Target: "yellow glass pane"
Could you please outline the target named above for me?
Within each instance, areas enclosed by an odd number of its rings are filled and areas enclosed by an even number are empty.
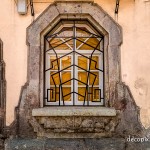
[[[100,49],[100,43],[98,46],[99,40],[96,38],[88,38],[90,39],[86,38],[77,38],[81,41],[77,41],[77,49],[79,46],[79,50],[94,50],[96,47],[96,49]],[[83,43],[84,41],[84,45]]]
[[[65,56],[67,57],[64,57],[60,60],[62,60],[62,69],[69,67],[71,64],[71,57],[69,56]],[[68,70],[72,69],[70,68],[66,69]]]
[[[62,72],[62,83],[64,83],[65,81],[66,83],[62,85],[71,85],[71,81],[67,82],[66,81],[70,80],[71,78],[71,72]]]
[[[90,100],[93,101],[100,101],[101,97],[100,96],[100,91],[98,87],[92,87],[94,88],[90,88],[90,93],[92,93],[90,97]]]
[[[71,87],[63,87],[63,91],[62,89],[63,93],[63,96],[65,96],[64,99],[64,101],[71,101]],[[66,97],[66,95],[67,95],[67,96]]]
[[[87,58],[80,56],[78,58],[78,66],[86,70],[87,70],[87,61],[88,63]],[[79,67],[78,69],[80,69]]]
[[[99,68],[99,57],[98,56],[94,56],[90,59],[92,59],[91,62],[90,69],[92,70],[96,70],[96,68]]]
[[[55,38],[50,41],[50,47],[54,48],[55,50],[71,50],[71,48],[68,43],[64,41],[67,41],[69,39]],[[70,42],[71,42],[71,39]],[[65,42],[65,43],[64,43]]]
[[[60,61],[59,58],[57,63],[56,56],[50,56],[50,64],[51,70],[58,70],[58,65],[60,65]],[[55,61],[54,62],[54,60],[55,60]]]
[[[80,95],[78,95],[78,100],[80,101],[84,101],[84,100],[86,89],[85,87],[79,87],[78,90],[78,92]],[[87,99],[87,92],[86,94],[86,101]],[[83,96],[80,96],[81,94]]]
[[[80,46],[76,47],[80,50],[93,50],[95,49],[90,46],[86,44],[84,44],[84,42],[87,43],[87,42],[84,41],[87,39],[83,40],[83,38],[77,38],[81,41],[77,41],[77,44]],[[82,40],[83,42],[81,42]]]
[[[96,38],[90,38],[86,43],[90,45],[92,45],[90,46],[97,48],[95,47],[100,48],[99,47],[98,43],[99,45],[99,40]],[[97,46],[98,44],[98,47]]]
[[[85,85],[87,83],[87,73],[86,72],[78,72],[78,80],[81,81],[81,82],[78,82],[79,85]],[[83,82],[82,84],[81,82]],[[85,83],[85,84],[84,83]]]
[[[54,39],[50,40],[50,44],[52,47],[56,47],[58,45],[62,43],[60,39],[58,38],[52,38]]]
[[[73,49],[73,40],[70,40],[68,39],[66,37],[65,41],[69,40],[67,43],[68,45],[69,43],[69,47]]]
[[[89,101],[100,101],[100,92],[98,88],[99,87],[93,87],[95,88],[90,88],[89,90],[91,94],[90,93],[89,99],[90,97]],[[80,95],[78,95],[78,100],[80,101],[84,101],[84,100],[86,89],[85,87],[79,87],[78,90],[78,92]],[[87,92],[86,94],[86,102],[87,100]],[[83,96],[80,96],[81,94]]]
[[[91,72],[94,74],[90,74],[90,84],[91,86],[94,82],[94,85],[99,85],[99,72]],[[95,74],[97,76],[92,75]],[[96,77],[96,79],[94,78]],[[95,79],[95,82],[94,80]]]
[[[81,41],[76,40],[76,48],[79,49],[77,48],[81,49],[80,48],[83,44],[83,42],[87,39],[85,38],[76,38],[80,40]]]
[[[54,89],[56,88],[51,88],[50,93],[50,100],[48,101],[53,102],[60,100],[59,99],[59,93],[58,95],[59,91],[59,88]]]
[[[52,74],[57,73],[55,72],[50,72],[50,85],[54,85],[56,84],[57,85],[61,84],[60,83],[59,73],[58,73],[54,75]],[[53,75],[53,79],[52,80],[52,75]],[[54,83],[55,83],[55,84],[54,84]]]

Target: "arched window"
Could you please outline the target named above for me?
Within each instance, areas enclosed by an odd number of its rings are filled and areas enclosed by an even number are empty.
[[[87,21],[76,20],[72,21],[65,20],[61,20],[45,37],[45,50],[44,69],[45,73],[44,78],[44,101],[45,105],[54,105],[54,106],[58,105],[62,106],[71,105],[73,106],[78,105],[86,106],[95,105],[104,105],[104,53],[103,48],[104,43],[102,34],[99,32]]]

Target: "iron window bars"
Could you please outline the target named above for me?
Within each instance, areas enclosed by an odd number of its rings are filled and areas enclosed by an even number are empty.
[[[75,106],[80,105],[85,106],[96,105],[104,105],[104,53],[103,49],[104,45],[103,36],[95,29],[93,27],[88,21],[78,21],[80,20],[72,21],[65,21],[61,20],[61,22],[50,32],[44,37],[45,41],[44,70],[45,74],[44,75],[44,106],[66,106],[70,105]],[[67,65],[62,66],[67,57]],[[68,76],[64,76],[64,74],[68,74]]]

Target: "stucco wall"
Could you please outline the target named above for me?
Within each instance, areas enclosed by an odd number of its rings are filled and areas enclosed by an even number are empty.
[[[149,88],[150,84],[150,58],[149,60],[150,54],[149,46],[150,36],[150,2],[144,2],[144,0],[121,0],[120,5],[118,19],[114,14],[115,4],[116,0],[95,0],[96,4],[97,3],[106,11],[122,26],[123,30],[123,43],[121,47],[121,58],[122,76],[122,80],[129,86],[137,104],[141,109],[141,120],[144,126],[146,127],[150,126],[150,100],[149,102],[150,94]],[[28,14],[23,16],[18,14],[16,6],[14,0],[6,0],[1,2],[0,7],[0,36],[3,41],[4,45],[4,60],[6,63],[6,69],[7,91],[7,106],[6,110],[7,118],[7,126],[13,121],[14,117],[14,108],[18,103],[21,86],[26,82],[27,72],[27,57],[26,34],[26,29],[34,19],[49,5],[52,0],[43,0],[48,3],[34,3],[35,13],[35,17],[31,17],[30,13],[30,9],[28,9]],[[42,0],[36,0],[41,2]]]

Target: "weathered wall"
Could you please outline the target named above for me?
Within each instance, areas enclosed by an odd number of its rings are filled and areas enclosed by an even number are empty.
[[[115,0],[95,0],[96,4],[97,3],[113,17],[122,26],[123,30],[123,43],[121,47],[121,56],[122,64],[121,62],[122,72],[122,80],[129,86],[138,106],[141,108],[141,119],[144,126],[146,127],[150,126],[150,100],[149,102],[150,95],[150,91],[147,89],[150,85],[150,76],[149,78],[150,70],[150,62],[149,58],[150,54],[149,48],[150,32],[150,2],[145,3],[144,0],[121,0],[120,5],[118,19],[114,14],[115,4]],[[21,87],[26,82],[27,70],[27,57],[26,34],[26,29],[30,24],[33,20],[30,14],[30,8],[28,11],[28,15],[22,16],[17,13],[17,9],[14,0],[6,0],[1,2],[0,7],[0,36],[3,41],[4,45],[4,60],[6,63],[6,69],[7,91],[7,126],[13,121],[14,115],[14,107],[17,106],[19,98]],[[51,3],[35,3],[34,7],[35,9],[35,18]],[[52,0],[45,0],[48,2],[52,2]],[[36,0],[39,1],[43,0]]]

